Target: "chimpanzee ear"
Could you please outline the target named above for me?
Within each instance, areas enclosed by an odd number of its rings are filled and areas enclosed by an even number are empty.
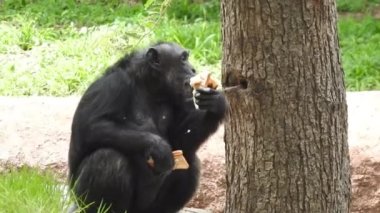
[[[159,56],[158,51],[154,48],[149,48],[149,49],[146,54],[146,57],[149,63],[152,65],[156,66],[160,64]]]

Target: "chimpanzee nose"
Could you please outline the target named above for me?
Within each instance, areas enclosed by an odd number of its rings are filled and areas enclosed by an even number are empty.
[[[186,80],[184,83],[185,88],[186,87],[190,87],[190,80]]]

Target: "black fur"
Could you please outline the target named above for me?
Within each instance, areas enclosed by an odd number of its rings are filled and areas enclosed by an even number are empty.
[[[178,211],[189,201],[196,189],[199,177],[199,164],[196,154],[197,149],[217,128],[225,115],[226,107],[226,100],[220,92],[212,90],[197,90],[196,99],[200,109],[195,109],[192,98],[192,92],[189,82],[190,77],[194,76],[195,71],[188,61],[188,53],[178,45],[171,43],[159,43],[149,48],[124,57],[114,65],[107,69],[104,75],[93,83],[84,94],[75,113],[72,125],[72,132],[69,155],[70,186],[78,197],[83,201],[84,205],[92,203],[86,212],[95,212],[100,203],[111,205],[111,212],[146,213],[173,213]],[[182,150],[190,166],[187,170],[172,170],[174,164],[172,156],[172,150]],[[151,156],[156,164],[153,169],[147,164],[147,160]]]

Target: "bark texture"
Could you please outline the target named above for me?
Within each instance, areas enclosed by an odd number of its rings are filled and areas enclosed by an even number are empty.
[[[343,77],[343,71],[341,67],[337,34],[337,14],[335,0],[221,0],[223,44],[222,79],[224,88],[239,85],[243,88],[227,90],[226,94],[230,103],[229,118],[225,125],[227,180],[226,213],[266,213],[270,212],[309,213],[349,212],[351,187],[347,138],[347,109]]]

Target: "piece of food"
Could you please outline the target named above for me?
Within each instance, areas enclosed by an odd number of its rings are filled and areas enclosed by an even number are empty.
[[[204,88],[210,88],[215,90],[219,88],[221,84],[220,83],[220,82],[211,76],[211,73],[207,72],[201,72],[190,79],[190,86],[194,89],[193,92],[193,101],[196,109],[199,109],[199,106],[196,104],[195,97],[194,98],[197,89]]]
[[[152,157],[151,155],[147,161],[147,163],[152,169],[154,166],[154,161]]]
[[[199,74],[198,74],[190,79],[190,84],[194,89],[205,88],[209,88],[214,89],[214,90],[218,88],[220,84],[218,80],[217,80],[211,76],[211,73],[207,72],[203,72]]]
[[[183,154],[182,150],[176,150],[172,152],[175,164],[173,170],[180,169],[188,169],[189,167],[189,165],[183,155]],[[155,165],[154,166],[154,161],[152,157],[151,157],[147,160],[147,164],[151,167],[153,168]]]
[[[188,169],[189,167],[189,165],[186,160],[184,156],[183,157],[183,153],[182,150],[176,150],[172,152],[173,154],[174,159],[175,163],[175,165],[173,169],[173,170],[180,169]]]

